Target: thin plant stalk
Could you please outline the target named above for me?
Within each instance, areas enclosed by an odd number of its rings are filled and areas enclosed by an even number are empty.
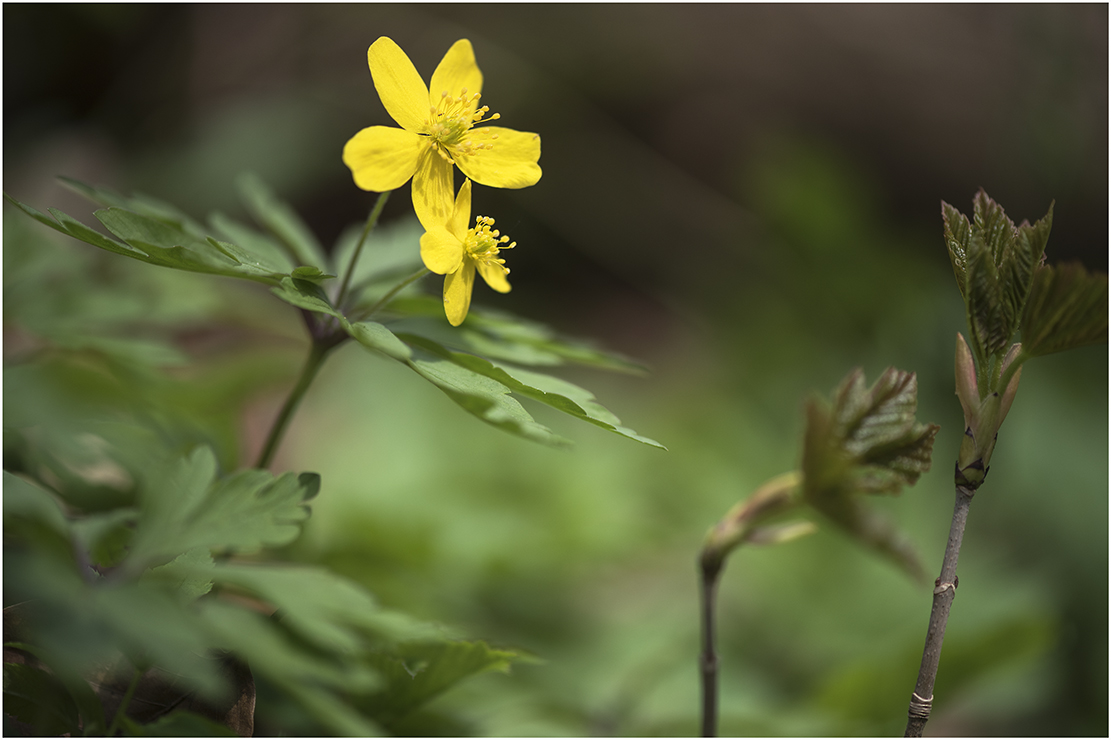
[[[327,354],[337,345],[314,338],[310,351],[297,382],[284,403],[271,429],[255,467],[261,469],[269,467],[283,436],[296,409],[315,377]]]
[[[716,641],[715,618],[717,592],[722,566],[720,561],[711,562],[704,558],[700,564],[702,573],[701,583],[702,651],[700,657],[700,668],[702,688],[702,715],[701,736],[706,737],[715,737],[717,733],[718,711],[718,659],[715,645]]]
[[[356,318],[358,320],[363,320],[373,315],[387,304],[403,289],[417,280],[431,272],[426,268],[422,267],[404,279],[392,288],[383,297],[367,310],[359,312]]]
[[[126,715],[126,711],[137,689],[140,679],[143,674],[142,670],[136,668],[133,676],[114,716],[111,724],[106,733],[106,737],[114,737],[119,730],[123,719]]]
[[[961,545],[974,490],[957,485],[954,511],[940,576],[935,582],[933,601],[922,661],[915,688],[908,709],[908,721],[903,737],[921,737],[931,711],[933,692],[947,621],[958,583],[956,569]]]
[[[371,211],[343,277],[339,291],[337,295],[335,305],[341,308],[347,295],[351,280],[363,248],[370,233],[374,228],[379,218],[391,191],[385,191],[379,195]]]

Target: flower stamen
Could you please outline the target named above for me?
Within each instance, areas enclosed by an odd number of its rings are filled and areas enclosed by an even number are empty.
[[[505,260],[498,257],[500,250],[516,247],[516,242],[509,243],[509,236],[500,235],[500,231],[491,229],[495,222],[494,218],[483,216],[477,216],[475,227],[468,232],[464,241],[464,249],[467,256],[477,263],[499,267],[507,276],[510,271],[505,265]]]
[[[499,119],[501,114],[496,113],[490,114],[488,106],[477,107],[482,94],[476,92],[468,97],[466,88],[462,88],[458,97],[454,97],[446,90],[442,91],[438,105],[430,107],[427,131],[431,147],[447,162],[454,164],[457,156],[472,156],[483,150],[493,149],[492,143],[473,140],[467,134],[475,125]],[[495,134],[489,137],[492,140],[498,138]]]

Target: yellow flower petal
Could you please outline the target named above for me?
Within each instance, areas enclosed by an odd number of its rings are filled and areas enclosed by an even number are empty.
[[[364,190],[380,192],[396,189],[405,183],[416,172],[422,141],[418,135],[401,129],[382,126],[371,126],[360,131],[346,143],[343,152],[343,161],[351,169],[356,185]]]
[[[472,185],[469,179],[464,182],[456,198],[452,215],[447,224],[447,230],[458,237],[460,241],[464,239],[469,227],[470,220]]]
[[[459,97],[462,89],[466,89],[468,98],[482,91],[483,77],[477,65],[471,43],[466,39],[462,39],[453,44],[434,71],[429,88],[429,99],[432,106],[437,106],[444,92],[453,97]],[[472,112],[477,105],[477,100],[476,104],[471,106]]]
[[[487,284],[496,291],[502,293],[508,293],[511,287],[507,279],[505,270],[495,264],[491,264],[487,262],[480,262],[476,264],[477,270]]]
[[[515,189],[534,185],[541,177],[541,169],[537,163],[540,156],[540,138],[537,134],[499,127],[490,126],[471,130],[468,139],[473,142],[492,144],[492,149],[478,151],[475,155],[459,157],[456,162],[463,174],[482,185]]]
[[[394,120],[406,130],[414,132],[425,132],[428,115],[428,89],[411,61],[396,43],[387,37],[380,37],[368,48],[368,62],[373,81],[385,108]]]
[[[468,312],[474,280],[474,264],[469,260],[464,260],[459,270],[447,275],[445,279],[443,295],[446,315],[451,325],[458,326],[464,321]]]
[[[427,268],[431,271],[438,274],[448,274],[456,272],[462,264],[464,248],[462,243],[457,237],[441,227],[429,231],[422,235],[420,242],[420,251],[422,260]]]
[[[451,218],[454,207],[453,169],[451,164],[445,160],[434,150],[422,142],[423,146],[418,155],[412,187],[412,196],[414,209],[419,220],[426,230],[444,227]]]

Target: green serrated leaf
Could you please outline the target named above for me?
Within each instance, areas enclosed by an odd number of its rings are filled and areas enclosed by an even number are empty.
[[[1044,251],[1052,223],[1052,203],[1046,216],[1032,226],[1025,222],[1017,228],[1001,207],[981,189],[974,198],[972,223],[947,204],[943,204],[944,233],[954,271],[966,304],[972,347],[981,364],[1007,350],[1019,325],[1036,270],[1044,259]]]
[[[594,395],[585,389],[558,378],[506,365],[497,364],[473,355],[453,352],[427,339],[411,335],[403,335],[407,342],[502,384],[514,393],[534,399],[570,415],[631,439],[662,449],[666,449],[659,443],[619,424],[621,420],[595,401]]]
[[[324,272],[330,272],[331,268],[318,241],[311,231],[291,207],[279,199],[262,180],[255,175],[247,173],[238,177],[236,183],[245,206],[257,223],[276,237],[301,265],[318,268]]]
[[[981,357],[994,355],[1005,350],[1009,345],[1017,324],[1017,315],[1011,312],[1009,304],[1004,299],[1004,281],[991,253],[991,248],[981,233],[973,231],[968,266],[968,292],[966,299],[971,338]]]
[[[298,536],[301,524],[309,515],[305,501],[308,493],[315,492],[311,478],[304,482],[291,472],[275,478],[264,470],[245,470],[217,480],[215,456],[209,448],[201,446],[184,458],[170,462],[144,481],[141,498],[142,512],[125,566],[133,573],[167,562],[190,550],[202,548],[241,552],[286,544]]]
[[[107,251],[131,257],[147,262],[155,262],[145,251],[131,245],[113,240],[106,237],[88,226],[57,209],[49,208],[49,212],[56,218],[63,228],[64,233],[98,247]]]
[[[359,704],[361,708],[387,725],[400,719],[465,679],[489,671],[507,672],[512,662],[523,657],[518,652],[492,649],[483,642],[417,642],[402,644],[387,652],[375,657],[373,663],[386,679],[387,688]]]
[[[991,199],[983,189],[977,192],[973,202],[973,222],[974,232],[978,232],[989,249],[994,264],[1000,265],[1014,238],[1015,225],[1006,215],[1002,206]]]
[[[465,410],[491,425],[521,437],[553,446],[568,446],[569,442],[537,422],[510,394],[510,389],[502,383],[453,362],[425,349],[413,349],[413,357],[406,363],[422,377],[437,386],[450,398]]]
[[[282,277],[278,286],[272,288],[271,292],[282,300],[299,308],[336,317],[341,319],[345,318],[331,304],[327,296],[321,287],[314,282],[288,277]]]
[[[1031,290],[1022,317],[1022,352],[1029,356],[1039,356],[1087,345],[1108,342],[1108,277],[1103,274],[1091,274],[1080,263],[1066,263],[1056,266],[1043,266],[1034,272]]]

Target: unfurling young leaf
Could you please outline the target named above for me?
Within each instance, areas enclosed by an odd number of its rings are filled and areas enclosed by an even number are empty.
[[[808,504],[846,530],[849,534],[890,557],[915,577],[922,575],[916,556],[889,524],[862,503],[857,494],[897,494],[905,485],[913,485],[930,467],[933,442],[939,426],[916,421],[917,387],[915,374],[888,368],[870,388],[866,387],[861,369],[853,370],[835,391],[832,402],[816,398],[808,404],[801,471],[778,476],[764,484],[748,499],[736,505],[706,536],[702,553],[703,568],[718,569],[728,552],[743,543],[779,543],[810,531],[790,524],[783,531],[766,528],[769,523]]]
[[[1042,262],[1052,222],[1053,204],[1045,217],[1032,226],[1025,222],[1016,227],[1001,207],[981,189],[975,197],[972,222],[949,204],[942,203],[944,237],[959,288],[966,304],[971,339],[976,356],[982,359],[998,354],[1007,349],[1016,330],[1037,268]]]
[[[1033,285],[1022,318],[1023,352],[1029,356],[1040,356],[1091,344],[1106,343],[1108,339],[1108,277],[1102,274],[1091,274],[1080,263],[1067,263],[1055,266],[1043,266],[1033,274]]]
[[[832,404],[816,399],[809,404],[802,464],[803,480],[801,494],[804,500],[854,537],[885,554],[914,576],[920,577],[922,572],[916,556],[888,523],[861,503],[855,494],[898,494],[905,485],[911,485],[930,468],[933,443],[939,428],[936,424],[923,424],[916,421],[917,385],[915,374],[888,368],[870,388],[866,388],[862,371],[854,370],[835,392]]]

